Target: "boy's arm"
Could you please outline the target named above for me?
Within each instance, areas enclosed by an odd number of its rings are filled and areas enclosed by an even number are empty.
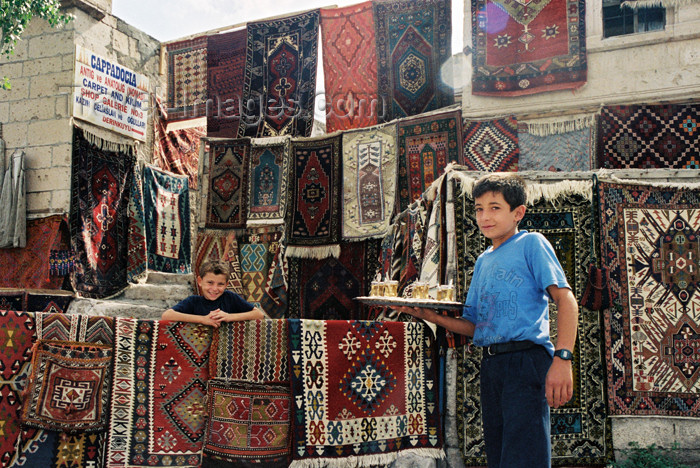
[[[206,325],[217,327],[219,326],[219,321],[214,320],[211,316],[211,312],[208,316],[203,316],[179,312],[172,309],[168,309],[161,314],[161,320],[176,321],[188,322],[195,323],[200,323]]]
[[[557,306],[558,311],[557,318],[557,341],[555,345],[556,349],[566,349],[573,351],[576,340],[578,321],[578,306],[575,298],[571,290],[567,288],[560,288],[552,284],[546,289]],[[573,397],[573,385],[572,364],[571,360],[564,360],[555,356],[546,378],[546,397],[549,405],[554,408],[562,406]]]
[[[221,319],[222,321],[229,322],[239,321],[256,320],[260,320],[266,318],[266,314],[259,308],[255,307],[251,310],[246,312],[233,313],[229,313],[221,312],[224,314]]]
[[[406,313],[415,317],[435,324],[455,333],[468,336],[474,336],[475,325],[471,322],[465,319],[442,315],[433,311],[432,309],[406,306],[391,307],[400,312]]]

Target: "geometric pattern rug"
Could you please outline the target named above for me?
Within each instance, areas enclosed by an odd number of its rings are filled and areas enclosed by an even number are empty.
[[[687,169],[700,169],[700,105],[668,105],[609,106],[602,109],[599,126],[599,167],[609,169],[623,169],[627,168],[640,169],[652,168]]]
[[[191,270],[190,219],[188,177],[165,172],[152,166],[148,165],[144,169],[144,207],[146,215],[146,236],[148,251],[148,266],[149,270],[171,273],[188,274]]]
[[[203,36],[189,40],[181,41],[167,44],[168,64],[168,117],[170,121],[174,121],[199,117],[205,115],[207,95],[207,37]]]
[[[608,396],[611,414],[623,415],[700,416],[700,361],[697,350],[700,345],[700,283],[698,279],[698,262],[700,211],[700,189],[697,184],[692,187],[612,183],[600,182],[601,256],[609,270],[611,290],[614,307],[605,313],[605,328]]]
[[[290,137],[269,137],[262,139],[253,139],[251,143],[250,166],[250,183],[248,199],[249,203],[247,217],[247,225],[268,224],[283,224],[287,203],[287,189],[289,181],[290,151]]]
[[[384,108],[380,114],[385,122],[395,119],[420,114],[451,105],[454,100],[454,91],[443,83],[440,74],[441,66],[451,57],[451,2],[443,0],[396,0],[392,1],[373,2],[377,56],[378,93]]]
[[[132,283],[138,282],[138,280],[146,275],[148,267],[147,251],[148,249],[146,237],[146,220],[144,206],[144,195],[142,177],[142,169],[140,164],[135,164],[132,176],[132,180],[127,211],[128,223],[129,228],[127,243],[128,256],[127,265],[127,280]]]
[[[471,170],[493,172],[517,172],[519,160],[518,125],[516,117],[509,116],[503,118],[486,121],[471,121],[464,118],[463,127],[464,145],[463,143],[465,165]]]
[[[510,2],[498,0],[471,0],[473,60],[472,95],[517,96],[560,90],[579,88],[587,82],[587,71],[585,12],[585,0],[522,1]]]
[[[200,266],[207,261],[220,261],[226,263],[229,267],[229,274],[226,289],[231,291],[245,298],[245,294],[241,277],[241,270],[239,260],[239,249],[235,231],[227,230],[200,229],[197,234],[197,238],[193,264],[193,272],[195,277],[199,277]],[[201,294],[198,284],[195,281],[194,288],[196,294]]]
[[[282,234],[281,227],[272,226],[247,229],[247,234],[240,242],[240,253],[239,257],[241,270],[241,278],[246,300],[258,307],[262,308],[262,303],[266,298],[270,267],[275,254],[279,249],[279,244]]]
[[[206,137],[235,138],[238,133],[245,68],[247,36],[246,27],[239,30],[207,36],[207,90],[208,98],[212,104],[211,110],[207,115]]]
[[[207,382],[209,378],[208,365],[212,328],[192,323],[116,318],[114,379],[112,384],[111,415],[107,448],[107,465],[138,467],[155,466],[199,466],[205,431]]]
[[[208,178],[205,174],[205,186],[208,193],[206,207],[206,226],[216,228],[241,228],[245,227],[248,204],[248,194],[250,155],[250,139],[232,139],[215,142],[210,142]]]
[[[292,403],[292,466],[388,466],[402,450],[433,458],[444,458],[442,434],[437,396],[436,352],[431,331],[421,323],[299,320],[290,319],[289,327]]]
[[[553,466],[594,466],[604,464],[612,455],[611,425],[607,415],[604,381],[601,320],[597,312],[580,308],[577,336],[572,367],[574,378],[574,391],[572,399],[562,407],[550,411]],[[520,227],[525,230],[542,233],[552,245],[576,297],[580,300],[587,278],[587,266],[590,260],[590,244],[592,224],[591,203],[585,193],[567,193],[565,189],[557,194],[528,206]],[[458,361],[457,421],[462,454],[466,465],[486,464],[479,399],[479,373],[482,350],[474,347],[472,353],[465,348]],[[471,195],[455,197],[455,222],[457,229],[458,275],[458,298],[467,291],[477,255],[485,249],[486,240],[476,225]],[[550,305],[550,334],[556,343],[556,307]]]

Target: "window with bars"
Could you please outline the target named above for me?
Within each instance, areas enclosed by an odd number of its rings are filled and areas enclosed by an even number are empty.
[[[604,37],[609,37],[639,33],[659,30],[663,30],[665,26],[665,8],[660,6],[632,8],[627,6],[621,6],[622,0],[603,0],[603,29]]]

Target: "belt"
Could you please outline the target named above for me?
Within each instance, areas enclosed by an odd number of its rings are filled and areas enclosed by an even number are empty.
[[[530,341],[511,341],[513,342],[498,343],[490,345],[484,348],[484,352],[486,355],[493,356],[499,354],[508,353],[527,350],[537,345]]]

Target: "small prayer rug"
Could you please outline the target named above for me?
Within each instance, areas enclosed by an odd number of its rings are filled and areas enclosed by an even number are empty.
[[[0,381],[0,428],[2,428],[2,437],[0,437],[0,465],[8,466],[16,451],[15,445],[20,432],[20,413],[22,402],[21,394],[26,386],[26,381],[30,368],[30,363],[32,356],[34,320],[31,314],[13,311],[0,310]]]
[[[141,166],[135,163],[132,177],[132,181],[127,214],[129,224],[127,246],[128,251],[127,270],[127,280],[130,282],[135,282],[146,275],[148,262],[147,257],[146,231],[144,203],[143,185],[141,173]]]
[[[378,65],[377,69],[379,98],[384,101],[384,121],[420,114],[454,104],[454,91],[443,83],[440,77],[440,68],[451,56],[451,2],[444,0],[392,0],[373,2]]]
[[[518,128],[517,119],[513,116],[487,121],[472,121],[464,119],[463,124],[464,146],[463,144],[465,166],[472,170],[492,172],[517,172],[519,160]]]
[[[198,231],[195,252],[195,258],[193,267],[195,280],[199,275],[199,270],[202,264],[207,261],[219,260],[228,264],[230,271],[226,289],[240,295],[245,299],[246,297],[242,281],[242,276],[239,259],[239,249],[235,231],[213,230],[204,229]],[[198,287],[196,280],[194,286],[196,294],[201,294]]]
[[[290,160],[290,139],[286,137],[272,137],[261,139],[251,139],[250,169],[250,187],[248,201],[247,226],[251,226],[263,224],[283,224],[286,211],[288,183]]]
[[[358,319],[362,317],[362,305],[353,298],[360,296],[366,296],[369,292],[371,281],[377,272],[379,253],[379,240],[369,240],[361,242],[343,243],[339,258],[331,257],[324,259],[307,259],[289,258],[289,288],[288,292],[289,308],[289,317],[325,320],[339,320]]]
[[[219,379],[242,381],[252,383],[283,383],[289,381],[288,358],[288,328],[286,320],[267,320],[246,321],[223,323],[214,331],[211,348],[211,354],[209,362],[210,377]]]
[[[323,65],[325,84],[326,118],[326,132],[331,133],[338,130],[369,127],[377,124],[379,111],[384,109],[378,98],[377,81],[377,61],[374,18],[371,0],[346,7],[320,10],[320,24],[322,35]]]
[[[190,189],[194,190],[198,188],[198,169],[201,138],[207,135],[206,128],[199,126],[190,126],[183,128],[168,130],[167,112],[156,98],[156,109],[160,115],[155,118],[154,125],[154,139],[153,164],[163,170],[174,174],[187,176]]]
[[[581,308],[573,362],[574,390],[573,398],[563,407],[551,410],[552,465],[557,466],[604,466],[612,456],[612,434],[605,403],[604,374],[601,327],[599,313]],[[573,185],[570,181],[548,186],[529,184],[528,196],[533,199],[529,204],[520,228],[533,232],[540,232],[551,242],[576,297],[579,301],[587,279],[587,266],[590,262],[590,244],[592,224],[590,182]],[[462,455],[467,466],[486,464],[479,399],[479,370],[482,352],[478,348],[472,352],[466,348],[459,355],[457,389],[457,422]],[[487,240],[479,231],[475,218],[473,200],[469,193],[455,197],[455,223],[457,231],[458,270],[457,297],[464,298],[468,289],[476,257],[486,249]],[[551,338],[556,342],[556,307],[550,305]],[[455,187],[456,193],[461,194],[461,184]]]
[[[287,217],[287,254],[291,256],[305,256],[323,258],[332,255],[332,246],[340,243],[340,232],[341,163],[341,135],[304,140],[294,140],[291,147],[290,194],[291,204],[289,208],[291,212]]]
[[[187,177],[164,172],[148,164],[144,169],[144,187],[146,219],[146,235],[148,250],[148,266],[149,270],[181,274],[191,273],[190,219],[190,213],[188,181]]]
[[[353,241],[372,238],[383,238],[389,227],[395,203],[397,160],[396,155],[396,124],[383,126],[343,133],[343,160],[342,239]]]
[[[206,111],[207,89],[207,37],[200,37],[194,39],[167,44],[168,62],[168,118],[172,121],[188,119],[204,116]]]
[[[116,318],[114,376],[112,390],[110,427],[107,449],[106,466],[146,467],[151,466],[199,466],[204,439],[206,412],[206,383],[209,379],[208,366],[212,328],[193,323]]]
[[[290,453],[289,432],[290,434],[291,398],[289,386],[274,385],[213,379],[208,382],[207,407],[208,416],[206,436],[203,452],[205,456],[211,455],[232,463],[248,462],[273,467],[287,468]]]
[[[128,204],[135,158],[130,154],[101,150],[84,138],[81,130],[75,128],[73,139],[70,221],[72,248],[78,253],[79,269],[70,276],[75,292],[84,297],[101,298],[115,295],[127,286],[128,243],[129,229]]]
[[[270,267],[275,254],[279,249],[279,243],[282,236],[281,227],[262,228],[248,229],[246,238],[241,241],[240,248],[240,264],[242,281],[246,299],[257,307],[262,308],[262,302],[266,299]]]
[[[537,135],[528,131],[527,123],[521,122],[518,126],[519,164],[518,171],[562,171],[566,172],[577,171],[588,171],[594,168],[596,141],[595,126],[543,136]]]
[[[68,308],[74,297],[73,294],[66,291],[64,294],[52,293],[49,291],[27,291],[26,296],[26,304],[25,311],[30,312],[34,312],[57,313],[62,314],[67,312]]]
[[[499,0],[471,0],[472,16],[473,60],[472,95],[518,96],[559,90],[579,88],[587,82],[585,0],[557,0],[533,2],[510,2]]]
[[[212,106],[207,114],[207,126],[206,133],[208,137],[235,138],[238,134],[241,111],[243,105],[242,100],[243,85],[245,73],[247,36],[247,29],[242,29],[235,31],[208,36],[207,55],[207,79],[208,97]]]
[[[63,276],[50,276],[50,258],[52,250],[66,249],[69,241],[68,228],[65,217],[60,215],[55,215],[44,218],[27,221],[26,236],[26,247],[20,248],[0,249],[0,269],[3,273],[0,277],[0,288],[18,288],[59,289],[64,280]]]
[[[437,396],[436,350],[430,330],[421,323],[299,320],[289,320],[290,338],[291,387],[293,396],[293,416],[292,467],[319,466],[389,466],[403,450],[438,459],[444,458],[442,434]]]
[[[313,108],[315,98],[316,84],[319,13],[317,9],[293,16],[263,21],[247,23],[247,32],[246,72],[242,96],[247,108],[240,123],[238,136],[260,137],[287,135],[309,137],[314,123]]]
[[[221,141],[209,141],[209,170],[207,182],[206,226],[217,228],[244,228],[246,224],[246,217],[248,206],[248,192],[250,161],[250,140],[246,138]]]
[[[643,169],[649,168],[700,169],[700,105],[670,105],[619,106],[603,107],[599,125],[599,167],[609,169],[624,169],[628,168]]]
[[[29,376],[21,417],[21,422],[24,426],[70,433],[100,432],[107,424],[107,406],[111,378],[112,346],[52,340],[38,340],[33,351],[31,372]]]
[[[443,173],[446,166],[451,163],[463,164],[461,110],[442,113],[400,121],[398,125],[398,184],[397,213],[405,210],[412,202],[421,197],[424,191]]]
[[[613,306],[605,315],[608,402],[612,415],[653,415],[698,417],[700,413],[700,362],[697,351],[700,341],[700,320],[697,313],[700,308],[700,284],[698,280],[698,226],[700,222],[700,190],[697,184],[687,188],[677,184],[662,186],[608,183],[600,182],[601,255],[609,269]]]

